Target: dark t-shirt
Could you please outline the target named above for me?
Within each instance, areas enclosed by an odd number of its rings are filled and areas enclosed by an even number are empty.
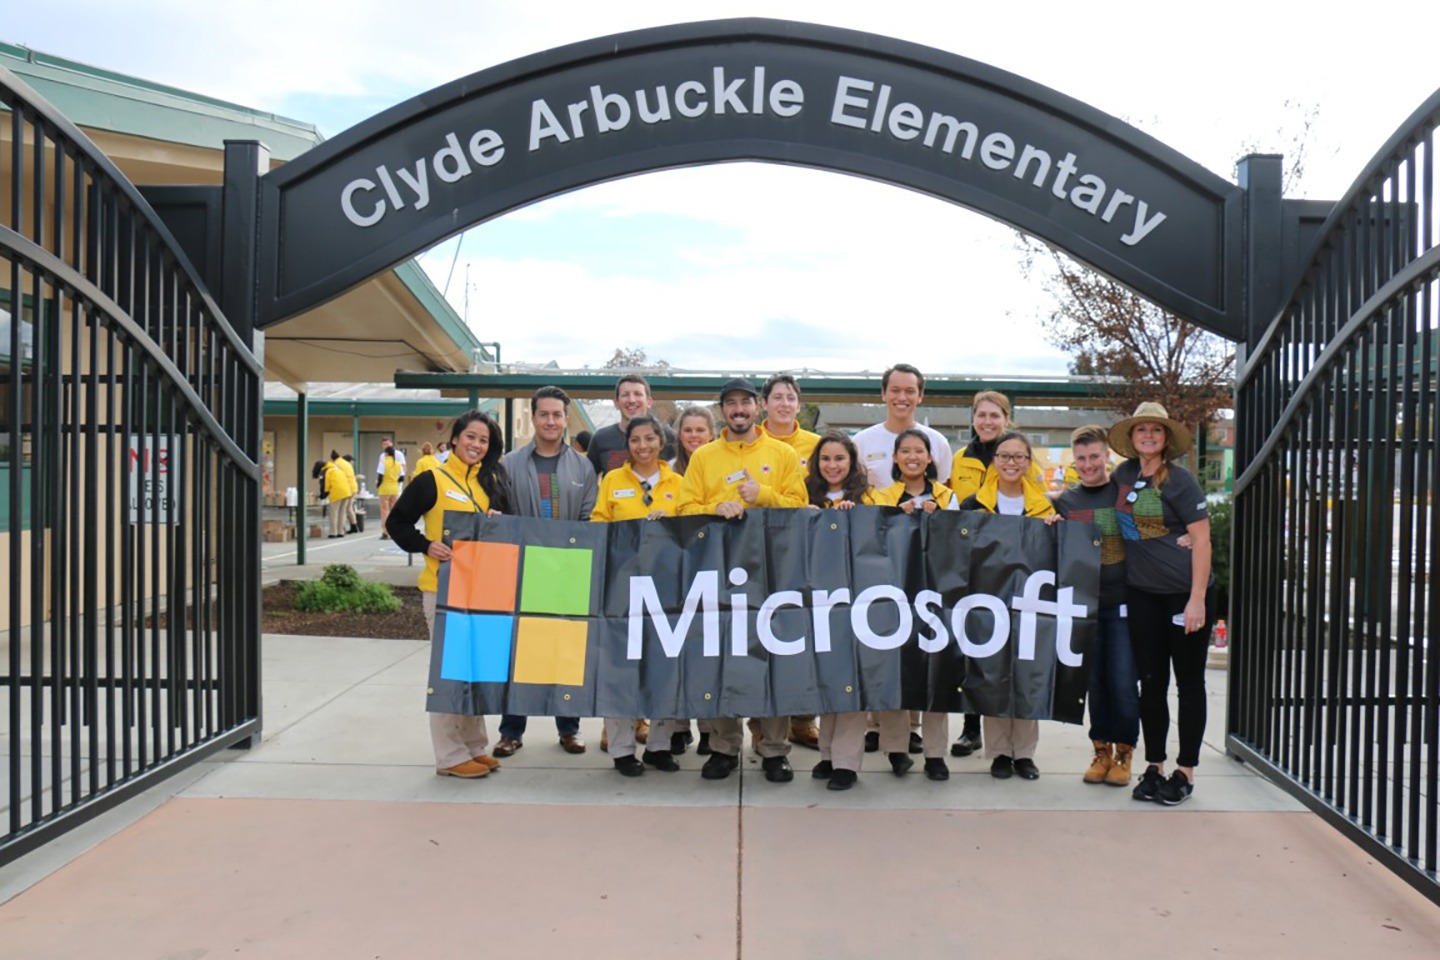
[[[597,478],[603,478],[604,474],[623,465],[628,458],[628,446],[623,428],[616,424],[611,424],[596,431],[586,455],[596,470]],[[662,449],[659,457],[666,460],[673,459],[676,453],[674,432],[669,426],[661,423]]]
[[[1103,607],[1119,606],[1125,602],[1126,576],[1125,545],[1116,516],[1117,488],[1112,480],[1102,485],[1094,487],[1075,485],[1063,491],[1054,502],[1055,510],[1069,522],[1088,522],[1096,527],[1101,543],[1101,571],[1098,603]]]
[[[558,474],[559,454],[547,457],[532,453],[532,461],[539,486],[540,517],[546,519],[556,519],[559,515],[559,487]]]
[[[1157,491],[1151,478],[1141,479],[1138,459],[1130,459],[1121,463],[1112,473],[1112,481],[1117,488],[1116,518],[1125,542],[1128,586],[1154,593],[1190,593],[1192,580],[1192,551],[1178,546],[1177,541],[1191,523],[1209,519],[1204,491],[1187,470],[1172,463],[1168,465],[1169,476],[1163,488]]]

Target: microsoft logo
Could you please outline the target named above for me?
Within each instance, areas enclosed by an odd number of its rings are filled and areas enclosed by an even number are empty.
[[[446,606],[440,679],[464,682],[503,682],[584,686],[589,620],[591,614],[592,550],[581,548],[560,548],[461,540],[454,542],[447,596],[441,602]]]

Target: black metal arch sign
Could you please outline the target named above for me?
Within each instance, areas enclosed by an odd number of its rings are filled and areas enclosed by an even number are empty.
[[[259,325],[273,324],[310,307],[474,224],[544,198],[608,179],[681,166],[740,160],[780,162],[869,177],[955,202],[1034,234],[1131,287],[1166,308],[1234,339],[1242,333],[1239,269],[1240,189],[1113,117],[1019,77],[952,54],[864,33],[783,21],[743,19],[656,28],[564,47],[473,74],[380,114],[261,179]]]

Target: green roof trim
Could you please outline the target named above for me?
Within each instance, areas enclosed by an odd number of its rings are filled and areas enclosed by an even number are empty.
[[[324,140],[315,126],[281,116],[36,51],[26,47],[0,42],[0,64],[20,77],[78,126],[222,151],[224,140],[259,140],[267,146],[274,160],[292,160]]]
[[[483,349],[482,344],[435,286],[418,262],[412,259],[399,264],[394,268],[395,274],[453,342],[473,356],[475,350],[480,349],[484,358],[489,358],[489,351]]]
[[[412,399],[380,398],[362,399],[348,398],[308,399],[307,408],[309,418],[333,416],[390,417],[434,417],[449,418],[458,416],[471,409],[468,399]],[[298,401],[293,398],[273,398],[264,400],[263,411],[264,416],[297,416]],[[498,401],[487,401],[481,407],[498,407]]]

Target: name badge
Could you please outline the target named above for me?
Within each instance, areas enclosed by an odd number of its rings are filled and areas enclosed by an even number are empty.
[[[726,484],[743,482],[746,478],[746,472],[743,468],[725,477],[725,482]]]
[[[470,503],[470,499],[463,494],[453,490],[447,490],[445,495],[449,498],[464,503]]]
[[[624,489],[617,489],[613,491],[613,498],[620,499],[633,498],[636,494],[634,489],[628,488]]]

